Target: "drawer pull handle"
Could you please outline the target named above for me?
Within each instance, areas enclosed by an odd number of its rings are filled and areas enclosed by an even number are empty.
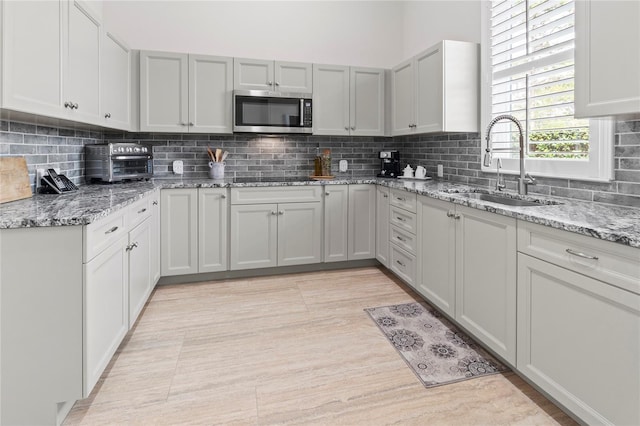
[[[583,258],[593,260],[597,260],[600,259],[596,256],[588,255],[584,253],[580,252],[577,252],[569,248],[567,248],[566,251],[567,253]]]
[[[115,226],[110,229],[106,231],[105,230],[105,235],[108,234],[115,232],[118,228],[118,226]]]
[[[146,210],[148,209],[144,208],[140,210],[139,209],[138,214],[140,214],[146,212]]]
[[[388,198],[388,195],[387,194],[383,194],[383,195],[384,198]]]
[[[405,200],[405,198],[397,197],[397,200],[402,201],[404,202]]]
[[[405,264],[398,260],[396,260],[396,263],[404,267],[405,267]]]
[[[407,221],[403,218],[401,217],[400,217],[396,217],[397,220],[403,222]]]
[[[407,240],[399,236],[395,237],[400,241],[404,242]]]

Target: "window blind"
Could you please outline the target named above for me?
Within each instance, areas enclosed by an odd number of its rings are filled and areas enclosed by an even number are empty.
[[[491,7],[491,71],[492,115],[511,114],[521,121],[526,132],[527,156],[532,157],[575,159],[587,159],[589,150],[589,121],[574,119],[574,0],[493,0]],[[518,133],[515,124],[506,121],[497,123],[492,132],[492,144],[496,155],[509,158],[517,156]]]

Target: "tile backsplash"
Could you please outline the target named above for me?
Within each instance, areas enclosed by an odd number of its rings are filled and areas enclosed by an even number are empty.
[[[480,171],[481,153],[480,135],[476,133],[427,135],[406,137],[281,136],[184,134],[138,133],[77,130],[10,121],[0,121],[0,155],[20,155],[26,157],[31,180],[34,184],[36,168],[58,167],[76,183],[84,183],[84,145],[112,141],[134,141],[147,142],[153,145],[155,174],[159,177],[174,177],[172,166],[173,160],[182,160],[184,164],[184,178],[208,177],[207,147],[229,150],[225,173],[227,177],[241,178],[262,177],[270,178],[289,177],[306,177],[312,174],[316,148],[331,150],[334,176],[343,177],[372,177],[378,172],[380,164],[377,154],[380,150],[399,149],[403,166],[420,164],[426,167],[429,175],[436,176],[438,163],[444,166],[444,180],[490,187],[495,184],[495,174]],[[530,189],[532,193],[536,193],[640,207],[640,120],[618,121],[616,126],[614,163],[615,181],[598,183],[568,179],[538,178],[538,184]],[[349,167],[346,173],[338,173],[338,160],[347,159]]]

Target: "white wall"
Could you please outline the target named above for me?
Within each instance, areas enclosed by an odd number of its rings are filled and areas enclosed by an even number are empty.
[[[172,51],[229,56],[390,68],[403,60],[443,39],[480,41],[479,0],[374,1],[214,1],[104,0],[103,13],[106,26],[135,49]]]
[[[400,60],[401,54],[398,47],[401,43],[402,34],[397,31],[403,21],[402,10],[395,2],[385,1],[122,1],[107,0],[104,9],[105,22],[108,28],[118,35],[134,49],[163,50],[228,56],[367,66],[385,67]]]
[[[452,40],[476,42],[481,43],[481,24],[480,7],[482,2],[478,0],[441,0],[437,1],[404,1],[403,38],[402,58],[408,58],[433,45],[442,40]]]

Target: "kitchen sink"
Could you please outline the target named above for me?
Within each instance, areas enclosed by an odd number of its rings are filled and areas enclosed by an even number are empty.
[[[514,198],[504,195],[473,192],[461,193],[462,196],[473,199],[490,202],[512,206],[525,207],[549,205],[556,205],[561,203],[548,200],[533,200],[533,201]]]

